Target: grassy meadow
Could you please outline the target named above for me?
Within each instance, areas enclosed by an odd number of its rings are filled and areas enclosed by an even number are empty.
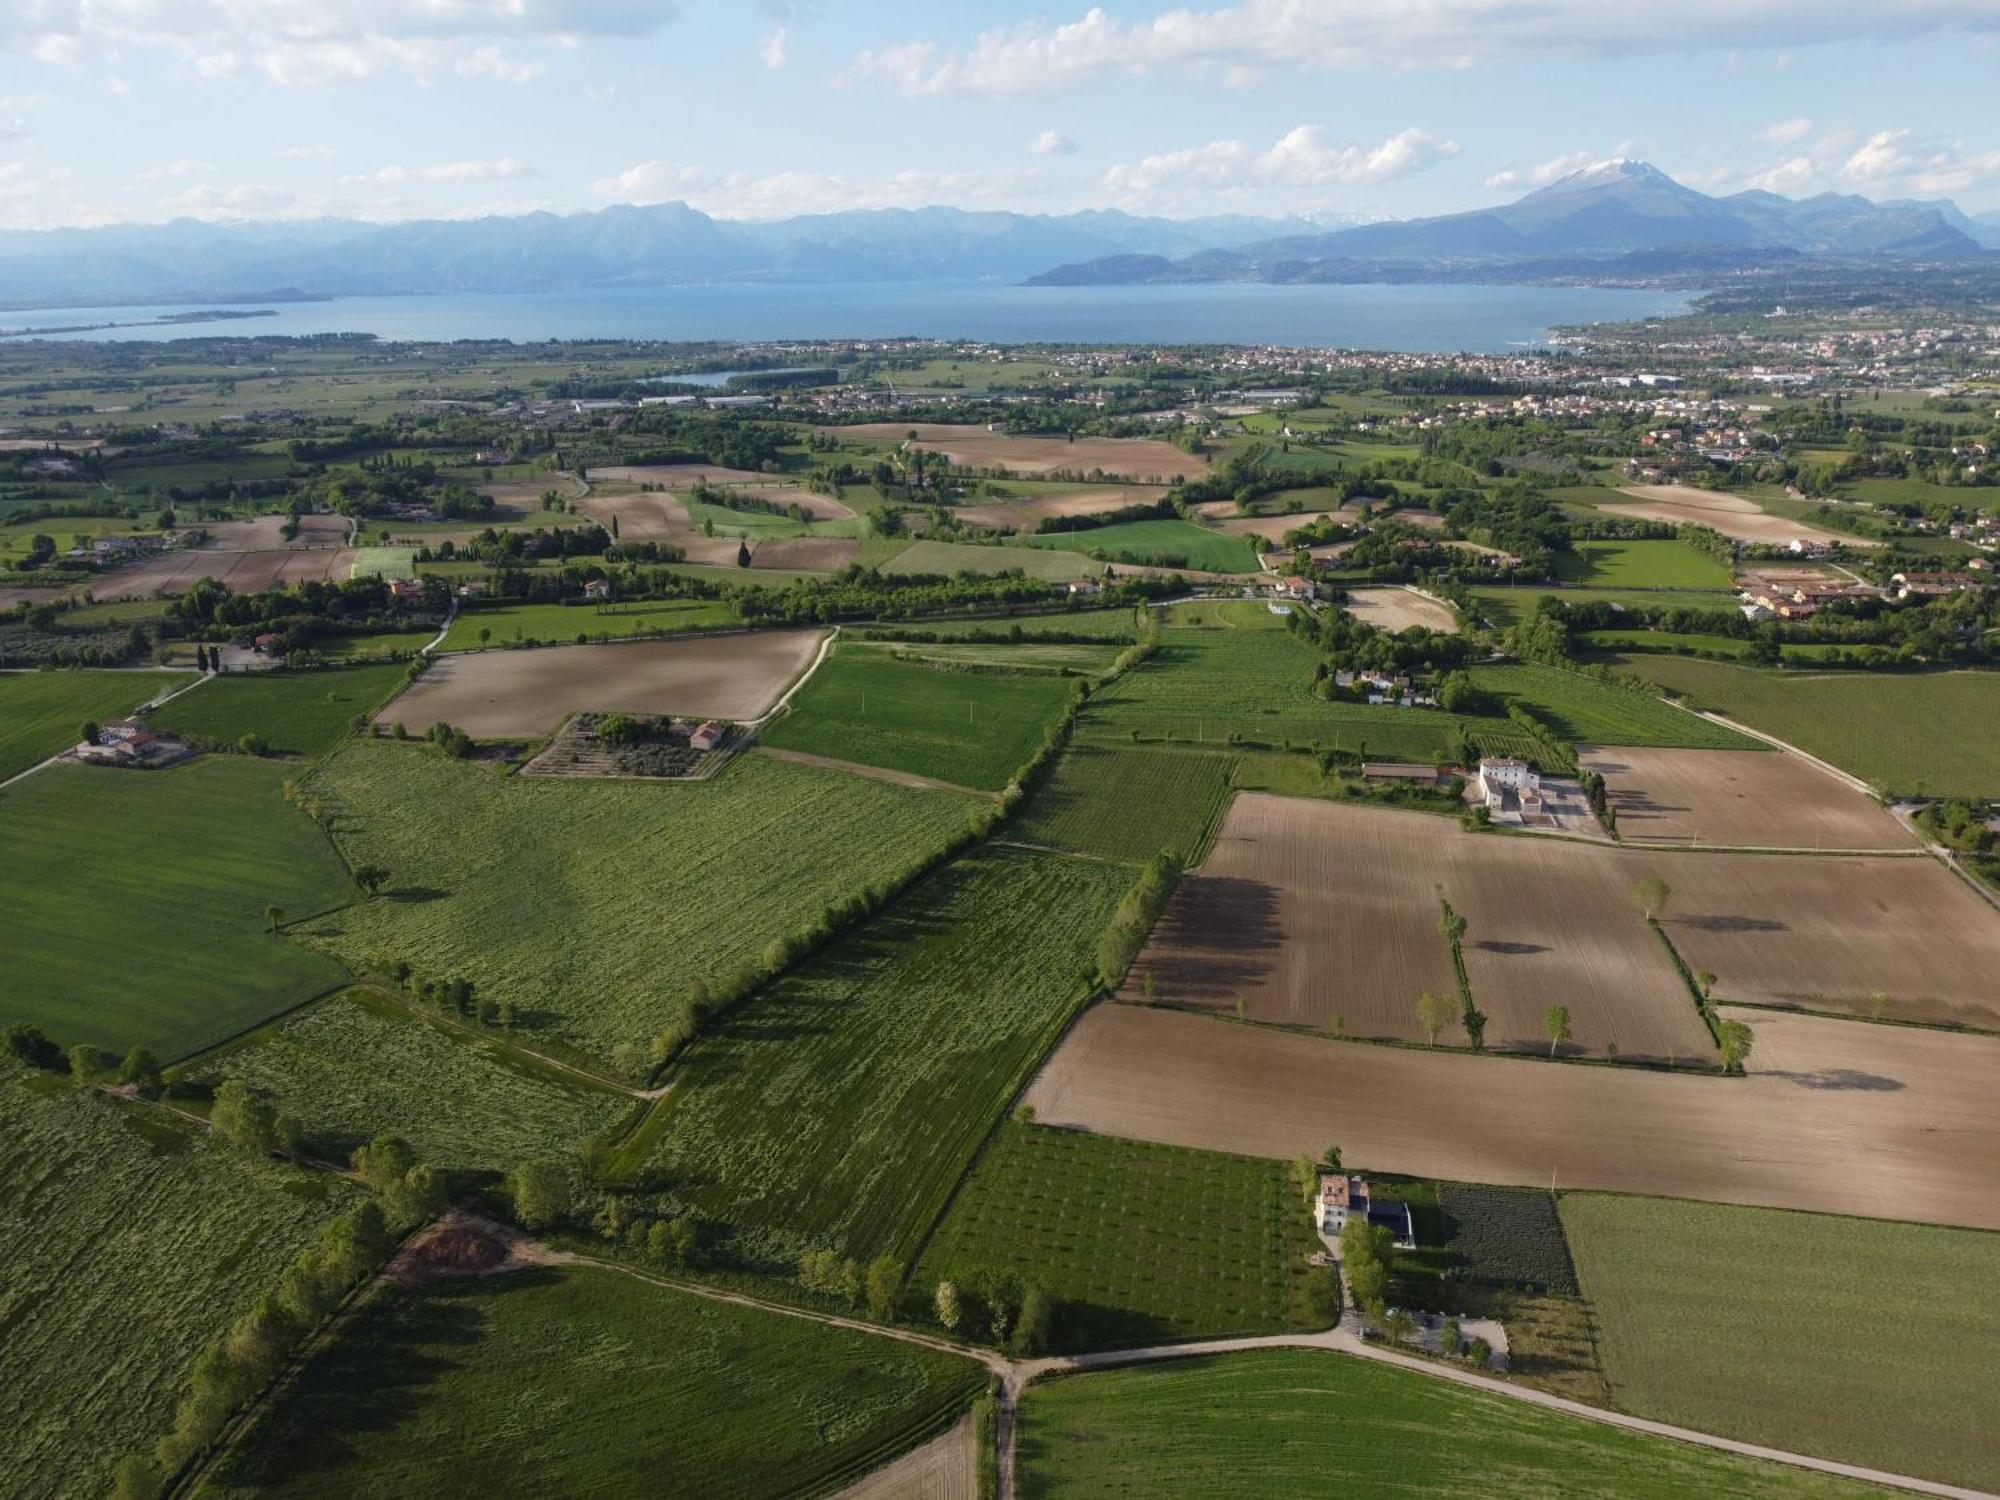
[[[372,714],[391,698],[406,681],[406,668],[398,662],[298,672],[278,671],[221,675],[164,707],[148,719],[153,728],[199,741],[234,747],[245,735],[259,735],[272,752],[313,756],[325,753],[350,732],[355,716]]]
[[[10,778],[77,742],[83,721],[123,717],[159,693],[193,680],[185,675],[82,670],[0,672],[0,782]]]
[[[655,633],[730,626],[741,622],[734,606],[721,600],[651,600],[598,606],[549,603],[510,604],[461,612],[455,619],[440,648],[445,651],[472,650],[487,644],[498,646],[524,641],[573,642],[586,635],[591,639],[620,639]]]
[[[1001,789],[1033,752],[1069,700],[1072,684],[1053,674],[955,670],[898,660],[889,648],[858,643],[840,644],[793,701],[791,709],[760,736],[769,745],[938,779],[956,785],[990,791]]]
[[[154,1107],[132,1104],[0,1061],[0,1318],[7,1378],[0,1380],[0,1421],[6,1425],[8,1461],[0,1489],[16,1500],[109,1494],[112,1468],[125,1452],[146,1452],[169,1425],[197,1351],[274,1285],[285,1266],[354,1195],[346,1182],[258,1158]]]
[[[1184,864],[1197,863],[1228,800],[1235,756],[1224,753],[1124,748],[1078,743],[1063,753],[1008,832],[1010,838],[1138,864],[1166,849]]]
[[[1600,1354],[1616,1405],[1643,1416],[1747,1441],[1985,1490],[2000,1488],[2000,1453],[1992,1442],[1993,1394],[2000,1389],[2000,1234],[1673,1200],[1569,1192],[1559,1204],[1584,1294],[1593,1307]]]
[[[1876,1496],[1875,1488],[1621,1430],[1407,1371],[1321,1350],[1276,1350],[1189,1359],[1066,1377],[1031,1386],[1023,1401],[1017,1438],[1022,1500],[1149,1493],[1189,1500],[1272,1500],[1323,1492],[1467,1499],[1497,1495],[1599,1497],[1603,1500],[1676,1500],[1691,1494],[1727,1494],[1743,1500]]]
[[[1187,520],[1175,518],[1131,521],[1074,531],[1040,534],[1023,540],[1034,547],[1080,554],[1109,561],[1166,566],[1208,572],[1239,573],[1255,572],[1259,566],[1256,554],[1244,537],[1205,528]]]
[[[1896,795],[2000,797],[2000,673],[1979,670],[1913,673],[1851,672],[1812,675],[1651,654],[1611,658],[1611,664],[1683,695],[1691,705],[1716,711],[1784,740]]]
[[[947,1426],[984,1386],[985,1372],[972,1361],[858,1332],[706,1300],[600,1268],[455,1279],[412,1290],[385,1290],[306,1369],[289,1396],[228,1460],[203,1494],[259,1497],[700,1495],[723,1500],[833,1492]]]
[[[506,777],[415,745],[357,740],[320,764],[307,786],[331,808],[336,839],[350,860],[392,872],[384,894],[300,928],[303,940],[356,966],[386,970],[402,959],[430,977],[470,979],[484,997],[516,1004],[524,1034],[609,1059],[621,1044],[640,1046],[675,1014],[695,979],[715,984],[759,960],[767,943],[810,927],[829,903],[894,875],[958,835],[969,816],[965,799],[750,756],[738,758],[714,781],[693,783]]]
[[[1263,1334],[1315,1326],[1302,1295],[1309,1257],[1320,1245],[1287,1164],[1010,1122],[1000,1129],[964,1182],[911,1278],[917,1295],[927,1294],[943,1277],[964,1280],[980,1272],[1012,1273],[1052,1296],[1057,1347],[1072,1350],[1237,1334]]]
[[[882,572],[893,575],[954,577],[962,573],[989,575],[1013,572],[1050,582],[1064,582],[1102,575],[1106,565],[1070,551],[1023,546],[992,546],[919,539],[879,563]]]
[[[675,1068],[673,1091],[636,1139],[658,1143],[642,1175],[745,1233],[744,1249],[789,1263],[801,1250],[823,1246],[864,1257],[885,1252],[910,1260],[1000,1114],[1082,1001],[1100,932],[1131,883],[1133,872],[1110,864],[989,846],[943,868],[877,918],[730,1016]]]
[[[1477,665],[1469,670],[1475,685],[1506,702],[1517,702],[1539,715],[1561,739],[1594,744],[1753,750],[1762,748],[1747,736],[1684,712],[1646,693],[1604,683],[1583,674],[1531,662],[1512,662],[1495,665]]]
[[[1556,576],[1562,583],[1599,588],[1706,590],[1726,591],[1733,587],[1733,576],[1728,565],[1680,540],[1587,540],[1575,542],[1572,552],[1556,556]]]
[[[65,765],[52,768],[0,793],[0,903],[12,931],[0,1022],[37,1022],[62,1044],[90,1043],[119,1053],[143,1043],[168,1061],[222,1040],[331,988],[345,976],[340,964],[268,931],[267,905],[298,918],[352,899],[356,891],[321,830],[283,800],[281,784],[293,768],[269,761],[217,756],[154,772]]]

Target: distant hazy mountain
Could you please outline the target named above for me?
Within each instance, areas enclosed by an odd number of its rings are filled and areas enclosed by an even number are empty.
[[[1352,280],[1391,265],[1407,272],[1423,269],[1527,268],[1555,274],[1611,263],[1745,265],[1804,256],[1948,260],[1980,255],[1985,230],[1948,203],[1880,202],[1828,193],[1800,201],[1757,190],[1717,198],[1683,186],[1646,163],[1618,160],[1583,169],[1503,207],[1250,242],[1168,261],[1157,254],[1066,264],[1032,279],[1039,284],[1104,284],[1123,281],[1268,280]]]
[[[1053,263],[1136,253],[1175,256],[1312,229],[1308,220],[1224,216],[1173,221],[1101,210],[1057,216],[937,208],[848,212],[763,222],[717,220],[680,202],[566,215],[549,214],[381,225],[341,220],[225,225],[188,221],[79,230],[0,233],[0,304],[221,300],[287,289],[294,295],[533,290],[726,280],[861,281],[1023,277]]]

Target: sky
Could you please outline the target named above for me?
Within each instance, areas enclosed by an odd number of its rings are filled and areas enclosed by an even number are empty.
[[[2000,0],[1221,0],[1208,8],[845,0],[0,0],[0,230],[173,219],[432,218],[680,200],[732,219],[934,204],[1053,213],[1096,207],[1157,214],[1295,214],[1335,222],[1446,212],[1498,203],[1598,159],[1636,156],[1705,191],[1854,192],[1873,197],[1953,197],[1968,211],[2000,210]]]

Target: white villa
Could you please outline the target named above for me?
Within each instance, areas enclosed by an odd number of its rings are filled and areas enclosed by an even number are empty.
[[[1542,802],[1539,772],[1527,762],[1513,757],[1490,757],[1479,760],[1475,786],[1493,820],[1514,823],[1523,822],[1530,815],[1540,815]]]
[[[1413,1249],[1415,1243],[1413,1219],[1408,1204],[1398,1201],[1372,1202],[1365,1178],[1338,1172],[1322,1172],[1316,1209],[1317,1228],[1322,1236],[1336,1240],[1350,1217],[1385,1225],[1390,1229],[1397,1246]]]

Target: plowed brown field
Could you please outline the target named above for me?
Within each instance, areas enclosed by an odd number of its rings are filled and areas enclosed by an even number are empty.
[[[1683,853],[1650,859],[1645,869],[1669,881],[1673,892],[1663,924],[1690,967],[1717,974],[1719,999],[1867,1014],[1874,993],[1886,994],[1888,1017],[2000,1030],[2000,914],[1933,858],[1880,856],[1832,857]]]
[[[1625,485],[1620,492],[1635,498],[1633,503],[1606,503],[1597,508],[1611,515],[1703,526],[1733,539],[1782,547],[1795,539],[1866,548],[1881,547],[1881,542],[1835,532],[1768,513],[1751,500],[1727,492],[1704,490],[1685,485]]]
[[[1039,495],[1012,500],[959,507],[954,514],[968,526],[1033,532],[1043,519],[1107,513],[1128,507],[1154,504],[1166,493],[1163,485],[1110,485],[1061,494]]]
[[[1356,618],[1385,631],[1399,632],[1417,625],[1437,632],[1456,633],[1460,626],[1450,606],[1404,587],[1356,588],[1350,591],[1345,608]]]
[[[1910,832],[1871,798],[1799,756],[1784,752],[1748,755],[1732,751],[1580,747],[1580,764],[1604,777],[1620,835],[1626,842],[1681,842],[1766,848],[1820,848],[1836,850],[1909,850],[1917,846]]]
[[[1085,1016],[1046,1065],[1026,1097],[1039,1122],[1158,1142],[1284,1159],[1339,1143],[1349,1165],[1462,1181],[1609,1190],[2000,1229],[2000,1112],[1992,1107],[1992,1080],[2000,1074],[2000,1039],[1749,1010],[1726,1012],[1749,1023],[1756,1039],[1747,1079],[1544,1063],[1526,1059],[1367,1046],[1142,1007],[1104,1004]]]
[[[401,724],[416,734],[443,720],[479,739],[543,735],[553,731],[567,714],[582,710],[680,714],[741,722],[761,717],[815,657],[823,631],[782,630],[699,639],[580,645],[533,649],[454,652],[439,657],[421,678],[377,715],[378,722]]]

